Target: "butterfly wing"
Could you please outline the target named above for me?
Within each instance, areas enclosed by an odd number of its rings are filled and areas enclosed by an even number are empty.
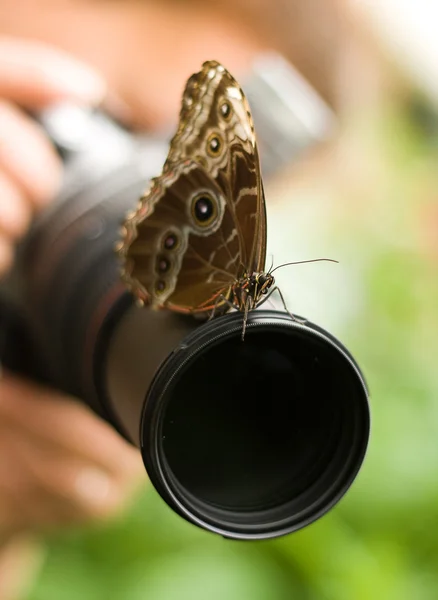
[[[165,168],[181,159],[193,157],[203,165],[222,188],[234,204],[236,220],[239,230],[242,254],[240,258],[247,271],[251,272],[264,270],[266,254],[266,208],[254,127],[249,104],[240,86],[231,74],[216,61],[207,61],[200,72],[194,75],[188,80],[183,97],[178,129],[173,139]],[[209,145],[217,132],[222,135],[225,143],[225,152],[215,158]]]
[[[161,176],[152,180],[149,190],[140,200],[138,208],[125,222],[125,235],[118,254],[124,259],[123,278],[139,299],[156,307],[166,307],[180,311],[207,311],[217,304],[218,296],[227,292],[234,281],[245,272],[263,270],[266,252],[266,216],[259,161],[250,111],[244,95],[234,78],[219,64],[213,61],[204,64],[202,70],[189,79],[184,93],[178,129],[170,145],[169,153]]]

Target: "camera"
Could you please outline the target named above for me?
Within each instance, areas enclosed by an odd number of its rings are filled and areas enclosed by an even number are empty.
[[[202,323],[190,316],[139,308],[120,280],[118,260],[114,249],[124,217],[136,204],[149,179],[159,174],[167,153],[166,137],[134,135],[100,111],[61,105],[37,116],[65,161],[65,181],[58,199],[38,218],[18,250],[16,266],[1,288],[2,363],[7,367],[79,397],[141,451],[146,469],[155,488],[171,508],[193,524],[232,539],[264,539],[290,533],[314,521],[337,503],[356,477],[366,452],[370,423],[367,387],[360,368],[346,348],[325,330],[309,322],[293,321],[287,313],[259,308],[248,315],[246,336],[242,343],[242,315],[236,311]],[[262,171],[266,177],[332,131],[333,116],[315,92],[280,56],[266,55],[257,60],[243,85],[251,104],[262,157]]]

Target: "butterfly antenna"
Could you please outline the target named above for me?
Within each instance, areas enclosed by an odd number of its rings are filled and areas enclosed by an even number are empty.
[[[316,262],[323,261],[338,263],[340,262],[338,261],[333,259],[323,258],[318,258],[320,259],[315,259],[300,261],[290,262],[282,264],[276,267],[271,271],[270,269],[269,273],[271,274],[276,270],[283,267],[291,265],[295,265],[300,264]]]
[[[274,258],[272,253],[271,258],[271,265],[268,271],[268,273],[269,275],[272,271],[273,266],[274,262]]]

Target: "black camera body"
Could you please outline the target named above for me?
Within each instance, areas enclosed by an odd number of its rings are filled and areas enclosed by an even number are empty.
[[[3,363],[8,367],[62,389],[82,399],[132,443],[140,447],[149,476],[164,500],[184,518],[209,530],[234,539],[262,539],[289,533],[315,520],[336,503],[352,483],[362,463],[369,437],[369,411],[366,385],[360,369],[348,351],[327,332],[313,324],[294,321],[285,313],[260,309],[250,313],[244,343],[241,337],[243,315],[234,312],[202,324],[192,317],[138,307],[120,280],[120,266],[114,249],[125,214],[135,206],[148,180],[160,172],[168,149],[164,140],[133,135],[100,112],[62,105],[39,117],[65,162],[65,183],[58,200],[43,213],[19,249],[16,267],[2,288]],[[312,135],[304,135],[304,124],[285,139],[297,153],[312,141]],[[262,82],[266,65],[255,78],[260,92],[273,86]],[[268,136],[263,136],[262,150],[274,145]]]

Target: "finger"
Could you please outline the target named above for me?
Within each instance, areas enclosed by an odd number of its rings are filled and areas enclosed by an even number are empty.
[[[40,493],[35,495],[35,483],[33,477],[29,475],[26,463],[23,459],[23,442],[19,431],[13,427],[6,428],[3,426],[0,430],[0,536],[6,533],[11,533],[25,529],[34,528],[37,523],[44,525],[51,523],[57,514],[56,507],[52,506],[49,498],[42,499]]]
[[[58,455],[39,445],[17,428],[3,429],[1,430],[0,489],[0,497],[3,502],[3,514],[1,520],[4,529],[15,530],[25,527],[32,528],[45,528],[56,525],[63,525],[107,518],[123,508],[134,489],[134,485],[122,485],[108,473],[80,460],[75,457],[65,457]]]
[[[87,103],[96,104],[102,100],[105,94],[106,87],[102,78],[90,68],[67,54],[42,43],[25,41],[13,38],[1,37],[0,42],[0,96],[28,108],[40,108],[50,103],[58,100],[69,99]]]
[[[2,234],[7,238],[12,239],[16,239],[24,234],[28,227],[31,219],[32,213],[31,209],[23,191],[0,169],[0,237]]]
[[[62,170],[61,163],[42,129],[29,117],[25,115],[13,105],[0,101],[0,168],[10,181],[18,187],[17,193],[26,197],[34,207],[41,207],[54,197],[60,186]]]
[[[8,240],[8,239],[0,235],[0,276],[7,272],[12,265],[14,257],[14,249],[12,245]]]
[[[93,414],[88,408],[63,394],[14,377],[6,373],[0,382],[0,419],[7,419],[11,423],[15,423],[28,433],[37,442],[51,446],[54,451],[72,454],[81,459],[94,464],[99,468],[106,470],[122,482],[138,477],[146,478],[139,451],[128,444],[106,423]]]
[[[54,509],[56,516],[56,524],[76,523],[99,519],[106,519],[123,509],[135,486],[131,485],[123,485],[106,471],[74,458],[64,459],[52,454],[45,453],[38,462],[27,455],[29,475],[33,475],[35,482],[35,490],[39,497],[46,499]]]
[[[40,541],[27,534],[11,536],[0,545],[0,598],[3,600],[16,600],[27,597],[32,583],[43,563],[45,556],[45,550]]]
[[[2,450],[0,465],[0,531],[9,533],[26,529],[37,530],[44,530],[50,527],[81,521],[84,517],[81,503],[76,500],[74,485],[69,491],[63,481],[56,481],[56,473],[53,477],[47,465],[47,453],[42,453],[40,447],[14,427],[6,431],[3,427],[0,446]],[[96,505],[100,499],[97,495]]]

